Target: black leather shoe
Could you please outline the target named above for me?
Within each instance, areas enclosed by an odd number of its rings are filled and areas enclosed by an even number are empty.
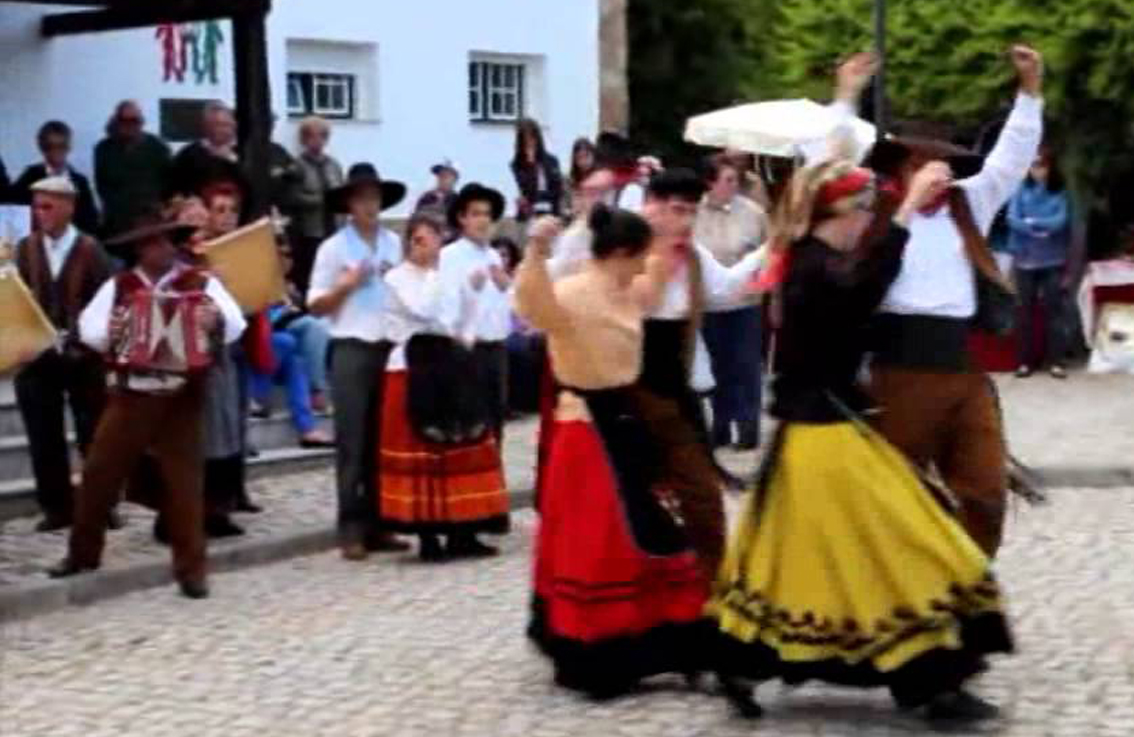
[[[236,524],[227,516],[214,516],[206,519],[205,524],[205,532],[208,538],[225,538],[241,536],[245,534],[245,530]]]
[[[738,435],[738,439],[735,446],[737,450],[746,451],[755,450],[759,445],[759,431],[753,424],[747,423],[741,423]]]
[[[44,533],[58,531],[70,527],[72,523],[70,518],[51,515],[47,515],[35,527],[36,532]]]
[[[422,561],[429,562],[438,562],[442,561],[447,557],[446,552],[436,535],[421,535],[419,550],[419,556]]]
[[[180,581],[179,585],[182,595],[187,598],[197,600],[209,598],[209,589],[207,585],[204,581]]]
[[[926,719],[932,723],[967,724],[994,719],[1000,715],[1000,709],[995,705],[971,694],[964,690],[958,690],[938,695],[930,702],[926,711]]]
[[[263,507],[254,503],[246,496],[237,499],[234,508],[236,512],[251,514],[258,514],[263,512]]]
[[[482,542],[474,536],[450,537],[447,546],[447,552],[450,557],[457,558],[484,558],[499,555],[499,550]]]
[[[48,569],[48,574],[50,578],[57,579],[67,578],[87,572],[97,570],[98,566],[81,566],[74,562],[70,557],[66,557],[56,565]]]

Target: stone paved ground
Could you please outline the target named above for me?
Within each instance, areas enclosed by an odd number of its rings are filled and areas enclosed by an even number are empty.
[[[265,513],[253,516],[237,515],[236,520],[248,531],[245,537],[214,541],[212,550],[223,550],[252,541],[264,540],[284,535],[328,529],[334,524],[335,498],[333,473],[328,462],[327,468],[254,481],[250,486],[252,498],[264,507]],[[36,533],[34,529],[37,519],[29,517],[0,522],[0,587],[46,581],[45,570],[62,556],[66,547],[66,532]],[[128,568],[138,564],[168,559],[167,551],[153,543],[151,535],[153,513],[135,505],[123,505],[128,524],[123,530],[109,533],[103,567],[108,570]],[[526,492],[533,488],[536,422],[529,418],[511,424],[507,433],[504,452],[507,482],[513,491]],[[755,454],[728,453],[725,461],[738,473],[749,473],[755,463]]]
[[[1025,461],[1038,467],[1113,468],[1134,468],[1134,378],[1123,376],[1096,376],[1077,374],[1063,383],[1040,375],[1025,381],[1009,377],[999,379],[1010,440],[1015,453]],[[290,533],[325,529],[332,524],[334,509],[333,477],[329,468],[253,482],[253,496],[267,508],[264,515],[240,518],[250,534],[242,540],[259,540]],[[45,580],[42,571],[62,555],[65,545],[65,533],[34,534],[34,519],[26,518],[0,523],[0,587]],[[153,545],[150,538],[151,514],[133,505],[125,507],[130,520],[127,529],[111,534],[105,564],[108,569],[126,568],[139,563],[165,559],[166,551]],[[505,458],[509,487],[516,492],[532,489],[536,430],[536,420],[529,418],[511,424],[506,435]],[[736,473],[747,476],[754,470],[758,456],[750,453],[724,453],[721,460]],[[242,541],[221,541],[217,549],[238,545]]]
[[[429,567],[408,558],[378,558],[350,565],[329,554],[215,577],[213,599],[187,603],[168,587],[3,626],[0,637],[0,734],[42,737],[262,737],[398,737],[446,735],[548,737],[667,737],[914,735],[925,731],[914,717],[894,713],[884,695],[812,687],[791,691],[772,684],[760,693],[771,715],[757,727],[732,719],[719,698],[684,691],[681,683],[661,678],[645,693],[608,705],[591,705],[550,685],[548,665],[528,647],[523,638],[533,515],[520,513],[516,531],[504,541],[505,554],[496,560]],[[1006,720],[988,733],[1011,737],[1128,737],[1134,720],[1134,494],[1124,491],[1058,490],[1049,507],[1019,510],[999,566],[1018,629],[1019,656],[999,661],[978,690],[1006,707]]]

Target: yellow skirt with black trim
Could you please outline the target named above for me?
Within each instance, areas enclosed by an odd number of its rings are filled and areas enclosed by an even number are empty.
[[[767,463],[762,484],[751,496],[733,536],[707,611],[717,619],[725,640],[761,662],[732,669],[756,676],[798,681],[815,678],[857,685],[890,685],[904,673],[933,671],[956,682],[913,690],[908,700],[917,702],[983,669],[984,654],[1012,650],[998,587],[990,575],[988,558],[926,487],[901,453],[873,431],[849,422],[833,424],[785,424]]]

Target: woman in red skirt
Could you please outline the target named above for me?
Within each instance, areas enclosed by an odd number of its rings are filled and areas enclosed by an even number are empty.
[[[532,225],[531,241],[517,277],[515,299],[521,317],[547,334],[551,365],[560,390],[540,503],[540,525],[535,557],[533,617],[528,634],[555,663],[557,683],[601,699],[624,693],[645,677],[665,672],[690,673],[699,670],[707,636],[702,614],[709,588],[677,516],[660,489],[657,458],[664,452],[635,407],[635,384],[642,367],[642,321],[672,273],[672,256],[659,245],[651,249],[651,229],[645,220],[629,212],[599,208],[592,216],[593,258],[581,272],[552,284],[545,262],[556,224],[544,220]]]
[[[412,218],[407,228],[406,260],[386,273],[384,278],[393,296],[386,314],[396,345],[386,370],[384,400],[380,413],[379,485],[378,509],[384,528],[419,534],[421,541],[420,555],[424,560],[495,555],[496,549],[478,540],[477,533],[506,533],[509,526],[509,501],[498,451],[478,396],[467,391],[471,357],[466,348],[451,337],[439,317],[443,298],[436,266],[442,242],[442,225],[425,215]],[[441,546],[440,535],[447,537],[447,545]]]

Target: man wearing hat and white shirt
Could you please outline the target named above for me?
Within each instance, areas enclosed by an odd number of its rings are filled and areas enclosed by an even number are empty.
[[[80,314],[111,274],[111,263],[105,251],[92,237],[79,231],[73,223],[78,191],[68,176],[45,178],[31,185],[32,207],[38,229],[17,246],[15,262],[21,277],[59,333],[57,344],[24,367],[15,380],[17,400],[29,442],[38,501],[44,516],[37,529],[45,532],[68,526],[72,518],[73,492],[64,414],[64,404],[70,404],[80,452],[85,453],[92,439],[104,399],[104,380],[101,358],[79,343],[78,324]]]
[[[350,168],[345,184],[327,192],[327,206],[332,212],[349,215],[346,225],[322,244],[317,252],[307,298],[309,312],[327,319],[331,338],[331,387],[337,445],[338,528],[343,558],[354,561],[365,559],[370,551],[395,551],[409,548],[379,528],[377,509],[378,410],[383,402],[382,380],[392,347],[386,317],[389,292],[382,276],[404,258],[399,236],[379,223],[380,212],[397,204],[406,196],[405,184],[383,180],[373,166],[362,162]]]
[[[147,452],[153,456],[161,477],[159,507],[166,519],[175,576],[185,597],[197,599],[208,596],[204,531],[203,427],[205,404],[205,377],[203,371],[175,370],[128,362],[112,367],[108,376],[109,400],[93,440],[77,502],[67,556],[48,573],[55,578],[69,577],[99,568],[105,542],[105,518],[110,507]],[[81,315],[79,325],[82,341],[93,349],[118,358],[125,352],[121,344],[131,330],[131,300],[147,293],[160,293],[165,299],[180,303],[203,294],[203,300],[193,306],[195,323],[205,333],[216,337],[216,348],[236,342],[247,327],[241,310],[219,280],[201,270],[178,262],[178,247],[191,235],[193,227],[165,220],[158,212],[138,215],[132,229],[108,243],[130,247],[138,265],[107,281]],[[176,333],[166,339],[179,343]]]

